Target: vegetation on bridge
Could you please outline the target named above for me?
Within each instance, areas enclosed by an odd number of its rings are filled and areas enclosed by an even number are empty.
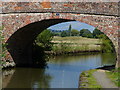
[[[5,60],[4,60],[6,56],[6,52],[7,48],[6,50],[6,45],[7,44],[3,43],[4,39],[2,32],[2,27],[0,27],[0,68],[2,68],[2,65],[5,64]]]

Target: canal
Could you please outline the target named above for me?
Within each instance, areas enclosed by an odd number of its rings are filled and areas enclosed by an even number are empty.
[[[87,70],[97,68],[106,65],[111,65],[115,64],[115,54],[111,53],[107,53],[101,54],[102,53],[98,54],[86,55],[62,56],[56,56],[50,57],[48,62],[47,63],[47,67],[46,69],[34,68],[16,68],[7,70],[3,70],[2,75],[2,80],[3,78],[2,85],[3,83],[2,87],[5,88],[78,88],[79,77],[81,72]]]

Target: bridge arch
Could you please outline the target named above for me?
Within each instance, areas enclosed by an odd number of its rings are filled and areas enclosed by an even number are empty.
[[[7,41],[8,45],[7,46],[8,50],[16,64],[16,65],[21,66],[21,65],[25,66],[30,65],[31,67],[32,63],[32,45],[34,40],[38,35],[39,34],[44,30],[50,26],[58,23],[65,22],[69,21],[70,20],[60,19],[47,19],[49,20],[44,20],[37,22],[29,24],[21,28],[14,33]]]
[[[30,65],[32,64],[31,51],[31,44],[37,35],[45,29],[52,25],[54,25],[62,22],[73,21],[79,21],[85,23],[86,23],[93,26],[98,28],[102,32],[108,36],[113,43],[117,52],[117,37],[118,23],[116,22],[117,18],[110,16],[111,17],[107,16],[103,17],[99,15],[95,16],[96,15],[87,15],[81,14],[63,13],[38,13],[34,14],[16,14],[6,15],[3,17],[4,35],[8,44],[7,48],[12,57],[11,59],[13,59],[17,65]],[[6,20],[7,17],[7,22]],[[9,31],[9,35],[8,33]]]

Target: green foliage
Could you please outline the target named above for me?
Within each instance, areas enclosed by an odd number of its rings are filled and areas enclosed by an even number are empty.
[[[69,45],[70,44],[61,42],[60,44],[61,50],[61,52],[67,52]]]
[[[61,37],[65,37],[68,36],[68,32],[66,31],[62,31],[61,33]]]
[[[4,27],[0,27],[0,63],[2,67],[2,64],[4,64],[6,62],[2,60],[6,57],[6,49],[7,51],[6,46],[8,44],[3,43],[4,39],[3,35],[2,34],[2,28]],[[0,67],[0,68],[1,68],[1,67]]]
[[[80,36],[84,37],[91,38],[93,37],[92,33],[87,29],[84,29],[80,30]]]
[[[72,29],[71,34],[71,36],[78,36],[79,35],[79,31],[74,29]]]
[[[102,52],[106,53],[104,52],[110,53],[111,52],[115,52],[114,46],[110,39],[104,34],[100,34],[102,35],[98,35],[97,38],[100,38],[102,41],[102,46],[101,44]]]
[[[114,82],[116,86],[120,87],[120,77],[119,79],[120,73],[120,68],[116,69],[114,69],[108,72],[106,72],[107,76],[113,81],[111,82]]]
[[[83,29],[81,30],[80,31],[80,35],[81,37],[86,30],[87,32],[87,29]]]
[[[36,67],[45,68],[47,65],[46,60],[47,62],[48,58],[46,54],[44,52],[44,48],[39,46],[35,44],[33,44],[32,55],[32,61],[33,59],[32,63],[33,61],[33,66]]]
[[[59,53],[62,54],[77,53],[81,52],[80,53],[87,51],[89,53],[91,53],[93,51],[101,51],[101,49],[100,45],[96,45],[99,44],[101,44],[98,39],[94,39],[81,37],[70,36],[72,37],[67,36],[69,37],[54,37],[52,41],[53,42],[54,42],[52,50],[54,53],[59,54]]]
[[[68,52],[69,52],[70,48],[71,48],[69,43],[63,42],[61,41],[60,43],[56,45],[56,44],[53,45],[52,50],[54,52],[57,54],[60,53],[60,54],[64,54]]]
[[[48,51],[52,49],[52,45],[51,41],[53,37],[53,33],[49,30],[45,29],[47,30],[45,30],[39,34],[34,43],[33,42],[33,47],[32,51],[33,49],[32,53],[33,57],[32,55],[33,65],[35,67],[40,67],[45,68],[47,66],[46,62],[48,58],[47,54],[46,56],[44,52],[44,51]]]
[[[42,47],[46,50],[51,50],[52,45],[51,41],[53,37],[53,35],[51,31],[46,29],[47,30],[45,30],[39,34],[35,41],[36,44]]]
[[[114,46],[112,42],[106,35],[96,28],[95,28],[93,32],[93,37],[96,38],[101,39],[102,43],[101,48],[103,53],[105,53],[108,52],[106,53],[115,52]]]
[[[62,34],[60,33],[53,33],[55,32],[51,33],[54,35],[52,36],[60,36]]]
[[[80,77],[82,80],[81,85],[80,83],[81,88],[101,88],[101,85],[98,84],[96,79],[94,78],[93,73],[97,70],[95,69],[91,70],[85,71],[81,73]]]
[[[71,25],[69,25],[68,34],[68,36],[71,36],[71,29],[72,29]]]
[[[103,34],[101,31],[96,28],[95,28],[93,32],[93,37],[95,38],[99,38],[99,35]]]

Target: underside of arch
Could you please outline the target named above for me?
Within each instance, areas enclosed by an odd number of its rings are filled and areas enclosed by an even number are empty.
[[[31,47],[32,49],[32,44],[34,40],[38,35],[40,33],[44,30],[52,25],[53,25],[63,22],[73,21],[74,20],[60,19],[47,19],[49,20],[44,20],[37,22],[29,24],[28,25],[23,27],[24,28],[21,28],[14,33],[7,41],[7,48],[13,59],[17,66],[31,66],[32,64],[32,52]]]

